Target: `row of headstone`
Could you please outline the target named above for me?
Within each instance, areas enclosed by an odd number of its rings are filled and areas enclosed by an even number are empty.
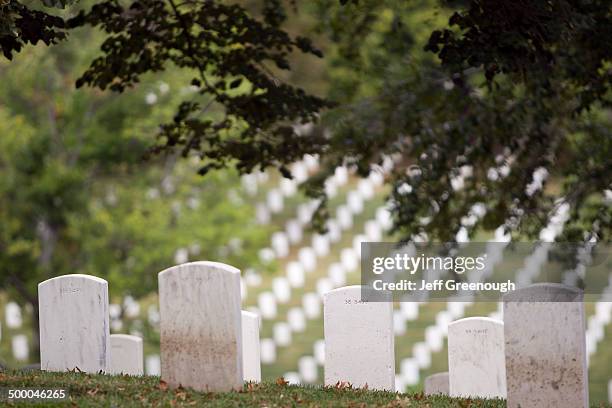
[[[448,334],[448,356],[449,372],[428,377],[425,381],[425,394],[439,393],[457,397],[507,398],[508,407],[588,407],[588,385],[583,296],[581,290],[557,284],[537,284],[505,295],[503,306],[504,322],[482,317],[461,319],[450,324]]]
[[[241,388],[243,381],[260,381],[259,316],[240,310],[240,272],[231,266],[213,262],[198,262],[173,267],[159,273],[161,376],[172,386],[184,386],[202,390],[217,391]],[[108,286],[105,280],[91,276],[74,274],[62,276],[42,282],[39,286],[41,368],[46,371],[60,371],[77,370],[91,373],[104,372],[114,374],[143,375],[144,371],[142,339],[128,335],[109,335],[109,321]],[[150,362],[147,358],[147,371],[155,371],[149,368]]]

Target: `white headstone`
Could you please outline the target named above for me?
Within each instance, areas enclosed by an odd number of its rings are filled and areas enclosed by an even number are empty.
[[[261,313],[262,318],[267,319],[267,320],[276,318],[277,314],[277,310],[276,299],[274,294],[270,292],[264,292],[258,295],[258,306]]]
[[[290,385],[298,385],[302,382],[301,381],[299,374],[296,372],[288,372],[283,375],[284,380]]]
[[[328,236],[315,233],[312,237],[312,245],[314,252],[315,250],[316,255],[322,257],[328,255],[330,250],[330,241]]]
[[[414,385],[418,384],[420,376],[419,375],[419,368],[417,363],[415,359],[411,358],[405,358],[400,363],[400,373],[402,378],[406,385]]]
[[[171,387],[191,387],[199,391],[215,392],[241,389],[243,384],[241,326],[240,271],[232,266],[215,262],[195,262],[169,268],[159,273],[159,297],[161,321],[160,326],[161,376]]]
[[[343,267],[341,263],[331,263],[328,269],[328,274],[329,278],[335,287],[345,286],[346,282],[346,274]]]
[[[397,336],[401,336],[405,334],[406,330],[406,320],[401,311],[397,310],[393,312],[393,322],[394,334]]]
[[[242,344],[243,366],[243,378],[245,382],[261,382],[260,339],[259,335],[260,325],[260,320],[258,315],[247,311],[241,311],[242,321]]]
[[[504,295],[505,348],[508,392],[508,407],[548,406],[553,407],[588,407],[588,386],[583,293],[578,289],[558,284],[536,284]]]
[[[356,214],[360,214],[363,210],[364,209],[363,200],[362,196],[360,195],[358,191],[350,191],[347,195],[347,204],[351,212],[356,215]]]
[[[336,213],[336,219],[341,229],[346,230],[350,230],[353,226],[353,215],[350,210],[347,206],[342,205],[337,208]]]
[[[345,185],[348,181],[348,172],[347,168],[343,166],[339,166],[338,168],[337,166],[334,172],[334,176],[333,176],[336,182],[339,186]]]
[[[316,360],[318,364],[323,366],[325,362],[325,340],[319,339],[321,340],[316,340],[313,346],[313,353]]]
[[[297,206],[297,217],[298,219],[302,224],[306,224],[310,222],[312,217],[313,211],[312,206],[307,203],[304,203]]]
[[[444,334],[440,328],[434,325],[435,326],[428,326],[425,330],[425,340],[432,352],[437,352],[441,351],[444,345]]]
[[[287,221],[285,229],[288,238],[291,244],[298,244],[302,240],[303,234],[302,227],[300,223],[296,220],[292,219],[292,220]]]
[[[428,369],[431,365],[431,353],[426,343],[422,342],[418,342],[413,345],[413,350],[412,348],[414,358],[417,362],[420,369]]]
[[[12,329],[16,329],[22,327],[22,316],[21,309],[17,303],[11,301],[6,304],[5,309],[5,321],[7,328]]]
[[[448,328],[448,356],[450,396],[457,397],[506,398],[506,379],[504,349],[504,330],[503,323],[487,317],[471,317],[458,320],[451,323]]]
[[[287,278],[291,287],[296,288],[303,287],[305,282],[305,275],[304,270],[302,266],[299,262],[292,261],[287,264]]]
[[[302,356],[298,361],[298,367],[300,376],[305,383],[316,383],[318,376],[318,369],[316,360],[311,356]]]
[[[367,384],[370,389],[388,390],[393,391],[395,387],[395,376],[394,343],[392,315],[393,305],[390,298],[388,302],[364,302],[361,298],[361,286],[350,286],[337,289],[327,293],[324,298],[325,365],[325,385],[334,385],[338,382],[348,382],[357,387],[363,387]]]
[[[302,304],[305,316],[309,319],[315,319],[319,317],[321,312],[320,313],[321,303],[318,294],[314,293],[306,293],[302,299]]]
[[[289,282],[286,278],[282,277],[277,277],[272,280],[272,289],[278,303],[283,304],[287,303],[291,297],[291,288]],[[266,309],[265,315],[268,316],[270,313],[267,311],[270,308],[265,306],[260,305],[261,309]]]
[[[419,314],[419,304],[416,302],[401,301],[400,305],[400,309],[402,313],[408,321],[412,321],[417,319]]]
[[[289,241],[286,235],[282,232],[276,232],[272,234],[271,241],[271,246],[275,253],[278,258],[282,258],[286,257],[289,253]]]
[[[271,219],[270,213],[268,209],[264,204],[260,203],[256,205],[255,214],[256,219],[258,223],[262,225],[266,225],[270,223],[270,217]]]
[[[329,241],[332,243],[337,243],[341,238],[342,232],[341,228],[339,224],[336,220],[332,219],[330,219],[326,222],[327,232],[327,236],[329,237]]]
[[[282,178],[280,182],[280,188],[283,195],[287,197],[290,197],[295,195],[297,191],[297,184],[295,180],[296,179],[292,179]]]
[[[344,248],[341,252],[341,262],[346,272],[352,272],[356,270],[359,266],[359,257],[352,248]]]
[[[288,323],[283,322],[279,322],[274,324],[273,329],[273,335],[275,343],[279,346],[284,347],[290,345],[292,340],[291,329]]]
[[[316,288],[317,292],[317,294],[322,298],[324,294],[334,289],[334,285],[332,282],[329,278],[321,278],[317,280]]]
[[[21,334],[13,336],[11,340],[12,350],[14,358],[18,361],[25,361],[29,358],[29,353],[28,340],[26,335]]]
[[[158,355],[148,355],[145,360],[146,368],[146,374],[150,376],[159,376],[161,372],[161,363],[160,356]]]
[[[377,242],[382,240],[382,232],[381,228],[377,222],[371,220],[366,222],[364,227],[366,236],[368,241],[373,242]]]
[[[449,376],[448,372],[439,373],[433,374],[425,378],[424,383],[424,395],[434,395],[438,394],[443,395],[449,395]]]
[[[123,374],[139,376],[144,374],[143,357],[143,343],[142,338],[124,334],[113,334],[110,336],[111,346],[111,374]]]
[[[269,339],[261,339],[261,362],[264,364],[273,364],[276,360],[276,345],[273,339]]]
[[[283,203],[283,197],[280,191],[275,189],[273,189],[268,191],[266,202],[267,206],[271,213],[278,213],[282,211],[284,206]]]
[[[289,309],[287,316],[287,320],[290,327],[293,332],[301,333],[305,331],[306,327],[306,321],[304,313],[301,308],[297,307]]]
[[[387,208],[383,207],[379,207],[376,211],[376,219],[379,224],[385,230],[389,230],[392,226],[392,219],[391,214]]]
[[[316,254],[312,248],[308,247],[302,247],[298,252],[298,260],[301,264],[306,272],[311,272],[315,270],[317,263],[317,259]]]
[[[295,163],[294,163],[291,170],[292,172],[292,176],[293,176],[297,183],[301,183],[305,181],[308,177],[308,170],[304,163],[302,162],[297,162]]]
[[[375,193],[374,190],[373,186],[370,180],[368,179],[361,179],[358,183],[358,189],[359,193],[365,200],[369,200],[373,198]]]
[[[330,198],[334,198],[337,194],[338,190],[337,187],[338,187],[334,179],[330,178],[325,181],[324,186],[326,196]]]
[[[87,275],[76,274],[61,276],[44,281],[38,285],[39,303],[41,371],[64,371],[76,369],[90,373],[106,372],[110,371],[110,347],[108,286],[105,280]]]

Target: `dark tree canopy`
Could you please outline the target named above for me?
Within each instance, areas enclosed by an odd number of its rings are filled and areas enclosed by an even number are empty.
[[[201,1],[160,0],[102,1],[79,13],[67,12],[58,17],[47,9],[34,10],[14,0],[1,4],[0,46],[8,59],[26,44],[44,40],[48,45],[63,39],[69,30],[85,25],[101,27],[107,34],[99,56],[76,83],[120,92],[137,84],[146,73],[179,68],[193,71],[193,94],[180,105],[172,123],[162,124],[153,153],[178,149],[184,156],[197,155],[202,159],[201,173],[231,165],[246,173],[257,167],[275,167],[290,177],[285,165],[306,154],[319,154],[324,169],[305,186],[307,194],[323,199],[318,216],[325,217],[324,181],[336,165],[351,164],[363,176],[389,156],[397,162],[389,177],[397,233],[406,239],[423,232],[430,238],[452,240],[460,229],[490,229],[503,225],[515,232],[536,237],[562,202],[571,207],[565,238],[573,240],[609,239],[612,226],[610,199],[612,184],[612,116],[610,112],[612,71],[612,10],[610,0],[572,1],[559,0],[507,1],[499,0],[437,1],[439,11],[450,16],[444,28],[413,26],[412,11],[431,6],[434,2],[318,0],[319,30],[332,44],[331,65],[356,71],[354,78],[332,78],[328,101],[278,79],[276,72],[290,69],[291,54],[296,51],[322,58],[322,53],[307,38],[289,35],[283,25],[287,14],[282,1],[261,1],[260,13],[247,6],[215,0]],[[319,129],[307,135],[297,134],[295,124],[319,122]],[[383,25],[377,15],[391,8],[393,17]],[[479,203],[487,208],[483,217],[469,217]],[[373,84],[368,94],[358,92],[361,80]],[[430,30],[425,41],[414,33]]]

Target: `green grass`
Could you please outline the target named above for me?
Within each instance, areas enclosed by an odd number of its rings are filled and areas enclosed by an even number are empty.
[[[143,406],[170,407],[208,406],[213,407],[292,407],[296,406],[315,407],[415,407],[504,407],[506,403],[502,400],[456,399],[440,396],[426,397],[421,394],[405,394],[340,387],[296,386],[284,384],[280,381],[257,384],[246,384],[241,392],[209,393],[197,392],[190,389],[171,389],[157,377],[132,377],[124,376],[92,375],[80,373],[52,373],[36,371],[23,372],[9,371],[0,374],[0,383],[2,387],[15,388],[24,387],[63,388],[67,390],[69,399],[63,401],[38,403],[33,406],[40,407],[56,406],[101,407],[139,407]],[[10,406],[32,406],[32,402],[20,402]],[[1,406],[7,401],[0,401]]]

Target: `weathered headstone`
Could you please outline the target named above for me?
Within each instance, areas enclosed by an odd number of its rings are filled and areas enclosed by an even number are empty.
[[[434,395],[438,394],[445,395],[449,395],[449,372],[442,372],[440,373],[433,374],[425,378],[424,383],[424,395]]]
[[[261,382],[260,340],[259,333],[260,328],[259,317],[257,314],[246,311],[242,311],[242,343],[243,365],[243,377],[245,382]]]
[[[143,342],[141,337],[123,334],[113,334],[110,336],[111,348],[111,374],[124,374],[138,376],[143,375],[144,371],[143,356]]]
[[[240,295],[240,270],[228,265],[214,262],[196,262],[172,267],[159,273],[161,375],[162,379],[172,387],[185,386],[200,391],[225,391],[241,389],[243,385]]]
[[[110,346],[108,286],[105,280],[89,275],[74,274],[56,277],[42,282],[38,285],[40,338],[41,371],[64,371],[77,369],[89,373],[108,372],[110,368]]]
[[[544,284],[533,285],[504,295],[504,316],[505,348],[508,392],[508,407],[588,407],[588,386],[583,295],[581,290],[559,284]]]
[[[504,328],[502,322],[486,317],[469,317],[452,322],[448,327],[448,355],[449,377],[449,395],[455,397],[506,398],[506,377],[504,351]]]
[[[395,374],[393,322],[392,317],[393,306],[390,296],[388,302],[364,302],[361,297],[361,286],[347,286],[330,291],[324,297],[325,368],[325,385],[333,385],[339,382],[348,382],[357,387],[363,387],[367,384],[370,389],[383,389],[393,391],[395,387]]]

